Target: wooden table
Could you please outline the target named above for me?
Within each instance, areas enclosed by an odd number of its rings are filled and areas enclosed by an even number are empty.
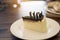
[[[12,13],[8,10],[7,10],[3,12],[0,12],[0,40],[21,40],[19,39],[12,35],[10,31],[10,27],[12,23],[20,18],[20,17],[19,13]],[[46,40],[60,40],[60,31],[57,35],[52,38]],[[55,20],[60,24],[60,18],[51,18]],[[22,40],[24,39],[20,39]]]

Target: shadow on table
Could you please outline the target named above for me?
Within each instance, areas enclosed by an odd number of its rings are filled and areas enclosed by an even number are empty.
[[[23,40],[25,39],[18,38],[12,35],[12,40]]]

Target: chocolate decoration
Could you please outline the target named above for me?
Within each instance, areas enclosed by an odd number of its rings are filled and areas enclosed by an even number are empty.
[[[38,11],[35,16],[35,12],[31,13],[30,11],[29,14],[31,16],[26,16],[22,18],[25,19],[37,21],[42,21],[44,17],[44,15],[43,15],[41,11],[41,13],[39,12]]]
[[[42,11],[39,15],[40,22],[41,21],[42,21],[44,16],[42,15]]]

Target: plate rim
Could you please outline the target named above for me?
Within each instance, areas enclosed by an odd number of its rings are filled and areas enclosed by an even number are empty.
[[[54,13],[48,9],[54,9],[52,8],[47,8],[47,12],[48,12],[55,15],[59,15],[60,17],[60,13],[57,14],[57,12]]]

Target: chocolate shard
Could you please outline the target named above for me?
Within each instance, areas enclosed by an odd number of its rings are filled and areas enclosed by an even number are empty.
[[[42,21],[44,17],[44,14],[43,16],[42,12],[39,14],[39,18],[41,22]]]
[[[32,13],[30,12],[29,11],[30,19],[32,19]]]
[[[36,19],[38,22],[39,18],[39,14],[41,13],[37,12],[36,15]]]
[[[33,12],[33,20],[37,19],[36,18],[35,12]]]

